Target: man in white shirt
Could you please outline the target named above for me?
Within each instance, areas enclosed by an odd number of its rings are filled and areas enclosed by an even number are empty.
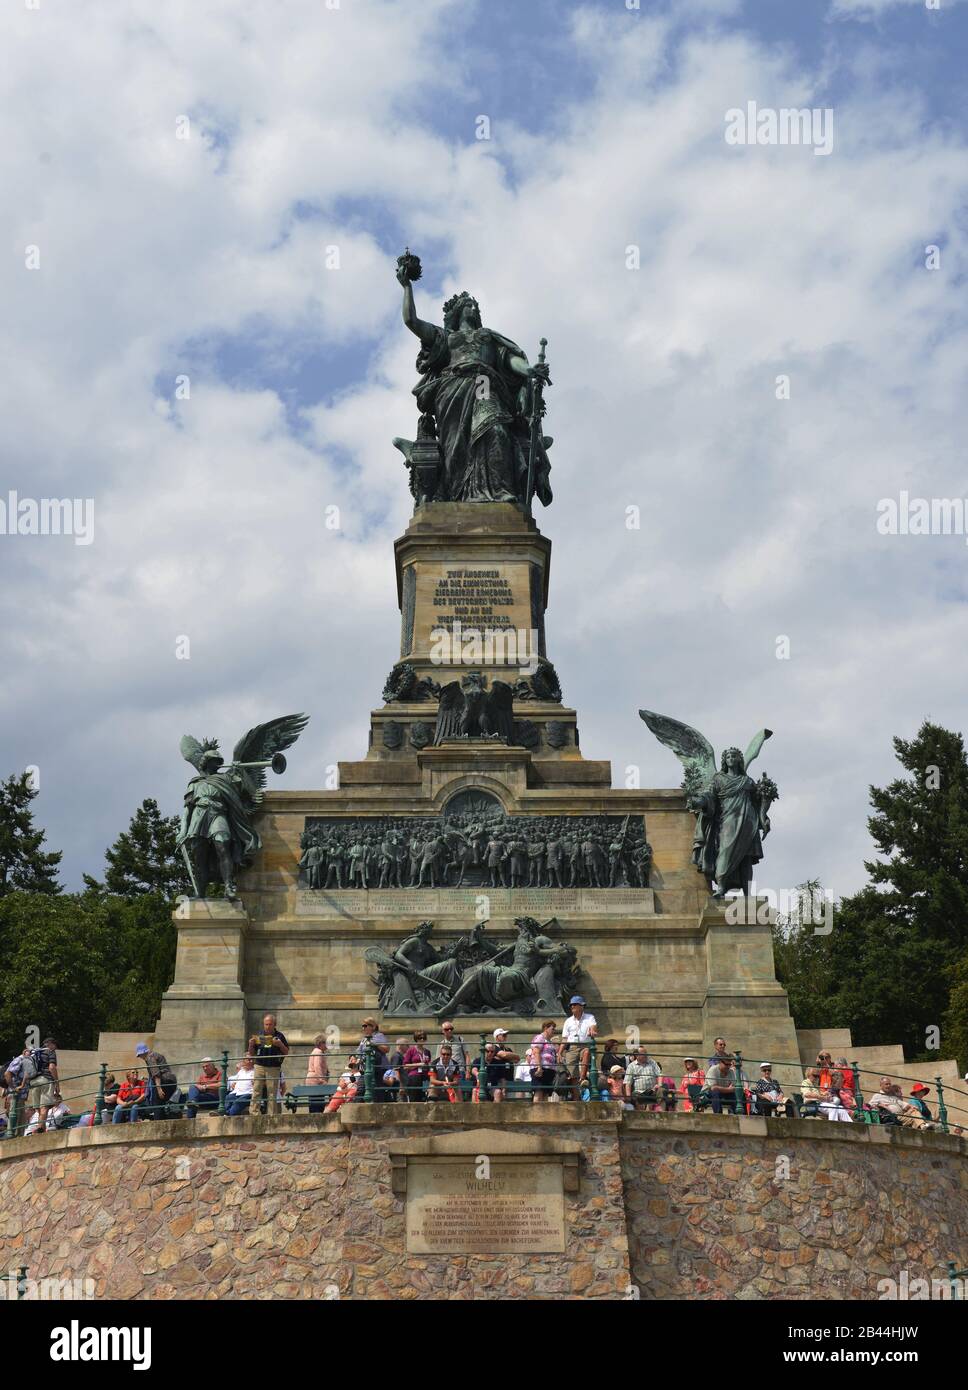
[[[648,1055],[647,1049],[640,1045],[636,1050],[633,1060],[626,1069],[624,1080],[624,1091],[626,1096],[636,1107],[654,1105],[657,1100],[661,1074],[659,1064]]]
[[[225,1105],[225,1115],[233,1117],[247,1113],[250,1107],[255,1073],[254,1062],[250,1055],[246,1055],[240,1064],[234,1076],[228,1078],[228,1092]]]
[[[55,1104],[48,1111],[45,1127],[47,1131],[55,1130],[63,1127],[63,1120],[71,1114],[69,1107],[63,1100],[59,1092],[55,1092],[54,1097]]]
[[[435,1060],[439,1060],[443,1049],[449,1047],[463,1077],[468,1077],[470,1073],[470,1062],[465,1044],[462,1036],[456,1035],[453,1022],[448,1020],[441,1023],[442,1037],[437,1049]]]
[[[568,1061],[568,1053],[573,1046],[583,1044],[597,1037],[597,1022],[594,1015],[586,1011],[584,998],[575,994],[570,1000],[570,1017],[565,1019],[562,1029],[562,1042],[558,1056],[559,1062],[571,1076],[571,1068]],[[581,1087],[587,1083],[590,1054],[589,1047],[582,1047],[579,1052],[579,1062],[578,1075],[572,1078],[577,1089],[576,1099],[580,1098]]]

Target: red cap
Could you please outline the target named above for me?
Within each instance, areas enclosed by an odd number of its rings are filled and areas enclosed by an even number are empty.
[[[921,1093],[925,1094],[929,1093],[930,1088],[923,1083],[918,1082],[912,1089],[911,1094],[917,1094]]]

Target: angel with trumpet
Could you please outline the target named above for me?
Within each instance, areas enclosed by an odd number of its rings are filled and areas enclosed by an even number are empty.
[[[263,799],[267,767],[280,774],[287,767],[283,751],[291,746],[308,723],[307,715],[287,715],[254,727],[234,747],[232,762],[225,766],[217,740],[207,738],[201,742],[186,734],[179,743],[183,757],[197,769],[186,791],[177,841],[198,898],[204,897],[209,882],[221,881],[226,898],[237,898],[236,872],[249,863],[253,854],[261,848],[261,840],[252,819]]]

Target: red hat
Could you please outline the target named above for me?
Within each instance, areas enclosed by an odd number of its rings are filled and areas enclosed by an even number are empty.
[[[925,1094],[929,1093],[930,1088],[923,1083],[919,1082],[912,1089],[911,1094]]]

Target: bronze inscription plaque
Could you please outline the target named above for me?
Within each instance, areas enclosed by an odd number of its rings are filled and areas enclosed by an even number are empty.
[[[452,1160],[436,1158],[412,1158],[408,1160],[406,1211],[407,1251],[414,1253],[478,1254],[491,1253],[564,1253],[565,1245],[563,1178],[561,1163],[537,1155],[524,1162],[495,1158],[480,1160],[468,1157]]]

